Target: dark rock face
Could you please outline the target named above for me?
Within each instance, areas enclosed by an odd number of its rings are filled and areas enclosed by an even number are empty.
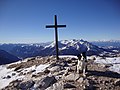
[[[0,50],[0,65],[3,64],[7,64],[18,61],[19,59],[20,61],[20,59],[13,55],[3,50]]]

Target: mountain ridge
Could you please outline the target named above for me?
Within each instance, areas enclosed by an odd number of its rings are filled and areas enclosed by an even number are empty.
[[[31,44],[0,44],[0,49],[2,49],[16,56],[24,59],[24,58],[36,56],[46,56],[53,55],[57,54],[55,52],[56,47],[55,49],[55,42],[46,42],[48,43],[43,43],[39,44],[41,43]],[[91,42],[88,42],[82,39],[71,39],[69,40],[62,40],[58,42],[59,52],[60,55],[76,55],[80,53],[80,49],[82,44],[86,45],[89,49],[87,53],[87,55],[98,55],[106,53],[104,52],[108,53],[106,52],[111,53],[115,53],[111,50],[107,50],[108,48],[107,49],[105,48],[100,47]]]

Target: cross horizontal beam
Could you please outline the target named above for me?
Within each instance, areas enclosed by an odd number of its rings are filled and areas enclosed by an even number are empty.
[[[58,28],[66,27],[66,25],[56,25],[58,26],[54,25],[47,25],[46,28],[51,28],[60,27]]]

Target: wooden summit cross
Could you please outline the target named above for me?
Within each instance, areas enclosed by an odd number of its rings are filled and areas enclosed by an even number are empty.
[[[46,28],[55,28],[55,38],[56,50],[56,59],[58,60],[59,59],[58,54],[58,36],[57,29],[59,28],[66,27],[66,25],[57,25],[57,15],[55,15],[54,18],[55,22],[54,23],[56,24],[52,25],[46,25]]]

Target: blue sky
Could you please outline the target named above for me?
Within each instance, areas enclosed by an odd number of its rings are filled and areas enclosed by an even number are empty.
[[[52,24],[54,24],[54,15],[58,15],[58,24],[66,24],[67,28],[62,28],[58,30],[59,36],[59,40],[72,39],[83,39],[88,41],[95,40],[112,40],[110,39],[116,40],[120,39],[120,1],[118,0],[0,0],[0,43],[35,43],[53,41],[54,39],[54,29],[47,29],[46,30],[45,25]]]

